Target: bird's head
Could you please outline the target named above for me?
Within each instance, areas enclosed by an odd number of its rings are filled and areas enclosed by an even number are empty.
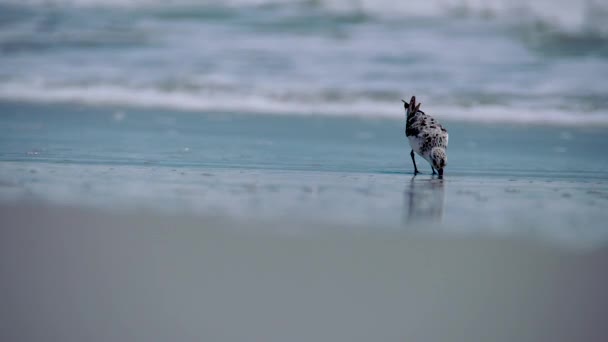
[[[447,165],[447,155],[445,149],[440,147],[434,147],[431,151],[430,155],[430,159],[433,167],[437,170],[440,176],[444,175],[443,174],[444,169]]]

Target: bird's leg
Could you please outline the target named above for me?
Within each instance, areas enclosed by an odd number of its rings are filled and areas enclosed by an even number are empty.
[[[418,174],[420,172],[417,169],[416,163],[415,161],[415,157],[413,149],[412,149],[410,154],[415,170],[414,174]]]
[[[433,176],[434,175],[438,174],[436,172],[436,171],[432,165]]]

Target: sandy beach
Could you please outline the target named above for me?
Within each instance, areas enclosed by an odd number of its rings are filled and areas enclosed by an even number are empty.
[[[448,122],[454,134],[450,164],[442,180],[429,173],[413,176],[399,121],[261,116],[231,115],[229,120],[210,115],[160,111],[128,111],[124,121],[115,122],[113,109],[5,104],[2,126],[0,173],[0,236],[2,292],[2,340],[121,341],[207,340],[328,341],[410,340],[491,341],[602,341],[606,335],[605,268],[608,257],[606,158],[598,159],[608,136],[603,128],[480,125]]]
[[[415,234],[406,230],[388,231],[371,226],[352,227],[325,225],[323,229],[291,220],[272,226],[256,223],[240,224],[222,219],[152,213],[144,211],[124,212],[32,205],[1,205],[0,260],[3,305],[0,309],[2,340],[121,341],[211,340],[218,341],[253,340],[278,341],[330,340],[335,341],[403,340],[498,341],[603,341],[607,333],[603,318],[608,314],[604,293],[608,280],[604,271],[608,256],[607,248],[573,249],[517,237],[497,238],[491,234]]]

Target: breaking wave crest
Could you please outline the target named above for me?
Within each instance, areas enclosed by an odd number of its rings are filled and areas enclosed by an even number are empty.
[[[386,94],[378,96],[366,96],[362,94],[344,94],[340,95],[323,93],[295,94],[268,94],[257,93],[241,94],[225,90],[216,92],[202,91],[174,92],[148,88],[131,89],[120,86],[106,85],[84,87],[74,86],[61,87],[53,86],[49,88],[37,85],[12,85],[0,85],[0,100],[15,100],[48,103],[70,103],[92,105],[143,108],[161,108],[184,111],[227,112],[249,114],[347,116],[376,119],[401,119],[403,115],[402,105],[398,94]],[[428,97],[425,100],[425,109],[440,118],[455,121],[471,121],[492,123],[541,124],[567,125],[572,126],[608,125],[608,114],[601,110],[590,110],[583,113],[576,110],[561,110],[554,107],[538,108],[521,107],[487,103],[465,104],[451,103]]]

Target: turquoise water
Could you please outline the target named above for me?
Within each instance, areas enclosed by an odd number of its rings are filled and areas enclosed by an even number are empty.
[[[250,115],[241,113],[196,113],[161,110],[129,110],[99,107],[28,105],[20,103],[0,103],[0,110],[3,114],[0,123],[4,132],[1,138],[0,158],[5,161],[85,165],[89,164],[162,167],[202,167],[268,169],[310,171],[330,171],[352,173],[410,173],[411,165],[408,143],[403,134],[403,122],[397,120],[348,118]],[[515,125],[489,125],[446,122],[450,132],[449,161],[450,174],[456,175],[469,174],[510,176],[520,172],[543,178],[566,178],[586,173],[590,179],[603,178],[608,167],[608,161],[603,152],[608,142],[605,128],[560,126],[550,127]],[[425,163],[422,170],[430,171]]]
[[[285,234],[304,232],[318,234],[326,230],[351,232],[402,231],[426,234],[505,237],[537,240],[572,247],[591,247],[608,242],[605,207],[608,202],[608,160],[603,152],[608,143],[607,129],[590,127],[498,125],[445,122],[451,133],[448,166],[444,180],[433,177],[427,164],[419,158],[422,175],[413,176],[407,141],[403,135],[403,122],[397,120],[338,117],[312,117],[265,115],[252,116],[245,113],[196,113],[161,110],[129,110],[98,107],[1,103],[0,127],[5,134],[0,138],[0,196],[6,201],[38,202],[115,211],[148,210],[205,218],[220,217],[226,226],[237,224],[247,229]]]

